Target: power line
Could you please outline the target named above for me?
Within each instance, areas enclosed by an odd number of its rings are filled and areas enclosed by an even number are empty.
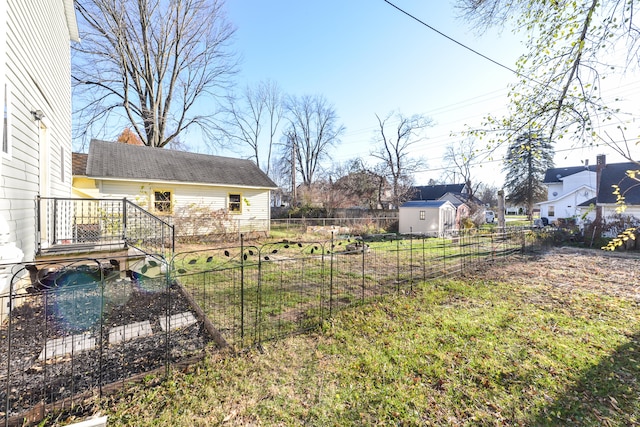
[[[533,82],[540,85],[542,84],[532,79],[528,76],[524,75],[517,71],[487,56],[457,40],[449,36],[423,21],[415,16],[404,10],[388,0],[383,0],[383,1],[402,13],[443,37],[453,42],[467,50],[493,63],[498,66],[503,68],[515,74],[520,77],[524,78]]]
[[[568,152],[585,149],[590,149],[602,147],[608,147],[610,144],[603,143],[601,144],[595,144],[588,146],[584,146],[572,147],[556,150],[554,150],[554,155],[560,153]],[[484,166],[482,165],[496,163],[505,161],[503,158],[496,158],[488,160],[481,160],[478,162],[469,164],[471,167]],[[453,168],[446,166],[440,166],[442,167],[420,169],[415,171],[416,173],[433,172],[443,171],[448,170]],[[491,153],[485,151],[479,151],[478,154],[480,155],[484,154],[487,155]],[[624,142],[622,141],[613,141],[616,142]]]

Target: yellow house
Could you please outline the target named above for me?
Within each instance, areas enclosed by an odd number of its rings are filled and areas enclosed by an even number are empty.
[[[270,220],[270,192],[278,187],[254,162],[247,160],[126,144],[92,140],[87,154],[73,153],[73,196],[81,198],[120,199],[125,198],[175,225],[177,235],[248,232],[269,232]]]

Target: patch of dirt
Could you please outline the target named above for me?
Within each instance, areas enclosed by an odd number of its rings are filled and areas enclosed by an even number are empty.
[[[565,247],[551,249],[546,253],[534,256],[514,258],[495,267],[488,268],[480,272],[472,274],[474,277],[488,280],[518,282],[557,287],[569,291],[576,289],[593,291],[606,295],[627,298],[640,303],[640,254]]]
[[[165,280],[154,279],[146,282],[119,278],[105,282],[104,288],[97,282],[74,286],[66,286],[24,295],[15,301],[10,324],[6,319],[0,327],[0,403],[0,417],[4,417],[8,406],[9,419],[40,404],[48,405],[90,390],[97,391],[100,386],[121,382],[123,386],[129,378],[199,354],[209,339],[199,322],[166,332],[163,327],[167,316],[194,311],[175,285],[167,288]],[[151,328],[138,336],[115,339],[109,333],[125,325],[132,331],[129,325],[147,321]],[[53,340],[66,340],[69,352],[54,351]],[[74,339],[88,343],[87,347],[71,345]]]

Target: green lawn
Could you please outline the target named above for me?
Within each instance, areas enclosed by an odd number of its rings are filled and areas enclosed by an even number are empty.
[[[286,426],[431,425],[550,425],[623,426],[640,424],[640,342],[640,311],[635,301],[585,290],[563,291],[556,287],[523,282],[501,283],[471,278],[467,281],[443,280],[416,286],[412,296],[387,296],[372,303],[344,310],[312,334],[295,336],[265,345],[262,351],[255,350],[241,355],[213,354],[206,361],[183,372],[174,372],[169,380],[156,385],[154,378],[103,404],[100,410],[109,416],[109,425],[153,426],[278,425]]]

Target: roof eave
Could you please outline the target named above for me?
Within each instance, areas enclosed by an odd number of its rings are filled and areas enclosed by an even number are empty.
[[[176,181],[172,181],[153,179],[124,178],[122,177],[103,177],[86,175],[87,178],[106,181],[125,181],[130,182],[153,183],[175,185],[196,185],[214,187],[227,187],[236,188],[259,189],[274,190],[279,187],[259,186],[253,185],[231,184],[214,183],[194,182]]]

